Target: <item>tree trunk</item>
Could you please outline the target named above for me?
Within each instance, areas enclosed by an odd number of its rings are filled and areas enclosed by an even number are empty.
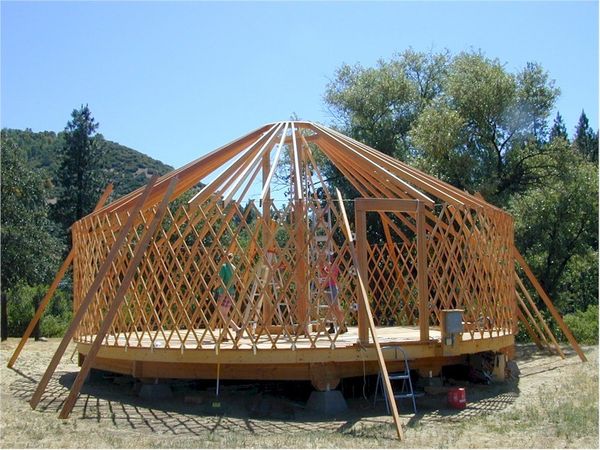
[[[5,292],[1,292],[0,297],[1,301],[0,322],[0,333],[2,341],[6,340],[8,336],[8,328],[7,305],[7,297]]]

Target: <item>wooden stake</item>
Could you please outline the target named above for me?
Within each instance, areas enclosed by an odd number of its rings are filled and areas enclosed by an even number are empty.
[[[7,365],[7,367],[12,368],[24,346],[30,337],[33,330],[43,314],[48,304],[52,298],[59,284],[73,261],[75,254],[75,249],[71,247],[71,249],[57,273],[50,287],[45,296],[39,305],[34,315],[14,352]],[[96,211],[103,207],[113,190],[113,184],[109,182],[93,210]]]
[[[50,379],[54,373],[71,339],[75,333],[79,324],[85,315],[105,276],[122,247],[136,219],[136,217],[149,195],[159,176],[154,175],[148,183],[141,197],[139,197],[126,223],[121,230],[110,251],[98,272],[91,286],[84,299],[81,303],[72,321],[43,376],[38,385],[30,401],[30,404],[33,410],[38,405]]]
[[[142,257],[143,257],[154,234],[161,222],[168,206],[169,200],[177,183],[178,179],[173,177],[158,208],[151,223],[144,232],[135,248],[135,251],[119,288],[104,318],[93,343],[84,360],[80,370],[72,386],[68,396],[59,415],[60,418],[66,419],[70,414],[85,380],[90,371],[105,337],[123,301],[132,281]]]
[[[389,377],[386,364],[378,339],[375,325],[369,305],[367,292],[363,277],[364,269],[361,270],[360,262],[355,250],[350,227],[340,191],[336,189],[338,199],[344,223],[342,228],[345,232],[349,248],[356,270],[360,293],[359,297],[364,306],[369,326],[375,346],[383,382],[385,383],[386,393],[396,427],[398,439],[403,440],[404,438],[396,403]]]

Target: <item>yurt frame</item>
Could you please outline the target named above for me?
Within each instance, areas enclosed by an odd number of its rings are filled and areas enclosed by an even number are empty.
[[[60,417],[67,417],[91,367],[146,378],[310,379],[319,390],[335,387],[340,378],[402,367],[404,363],[394,352],[383,353],[379,343],[404,347],[414,369],[439,372],[441,366],[463,361],[466,355],[486,351],[512,358],[518,321],[522,322],[536,344],[564,354],[534,301],[538,294],[583,361],[586,357],[514,245],[512,216],[476,195],[471,195],[325,126],[301,120],[270,123],[188,164],[105,206],[112,187],[108,187],[94,211],[72,225],[73,247],[9,363],[11,368],[63,276],[72,263],[75,317],[31,400],[32,407],[36,407],[70,340],[75,339],[82,367]],[[322,160],[327,158],[352,185],[360,197],[346,202],[321,172]],[[442,326],[447,313],[460,312],[463,331],[450,337]],[[234,282],[226,286],[219,273],[229,252],[233,254]],[[289,192],[288,202],[276,201],[273,194],[282,170]],[[322,283],[323,272],[336,267],[338,296],[332,301],[332,284]],[[369,242],[367,222],[380,224],[380,238]],[[219,295],[231,291],[233,307],[224,314]],[[352,207],[355,221],[353,230],[345,212]],[[341,324],[332,305],[337,302],[344,316]],[[229,321],[242,329],[237,332],[225,325]],[[527,278],[520,279],[515,262]]]

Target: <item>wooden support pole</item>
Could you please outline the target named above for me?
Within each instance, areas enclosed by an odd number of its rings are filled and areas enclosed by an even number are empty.
[[[429,297],[428,280],[427,257],[427,247],[425,223],[425,210],[423,202],[418,201],[417,206],[416,218],[417,224],[417,284],[418,282],[419,316],[420,340],[423,342],[429,340]]]
[[[401,440],[404,438],[396,403],[389,377],[385,360],[379,343],[375,326],[370,308],[365,284],[362,275],[361,265],[355,249],[351,231],[343,201],[340,191],[336,189],[344,224],[342,228],[345,232],[353,262],[356,269],[361,301],[366,311],[368,326],[372,335],[376,350],[381,373],[382,380],[386,388],[386,393],[396,428],[398,439]]]
[[[71,249],[57,273],[49,289],[39,305],[34,315],[8,363],[7,367],[12,368],[24,346],[28,340],[31,334],[41,318],[48,304],[52,298],[59,284],[73,261],[75,254],[75,249],[71,247]],[[113,190],[113,184],[109,182],[93,210],[96,211],[103,207]]]
[[[159,176],[154,175],[149,181],[141,196],[138,199],[134,207],[131,211],[127,221],[120,231],[106,258],[102,264],[91,286],[79,307],[42,378],[39,383],[30,401],[32,409],[36,408],[43,394],[71,339],[75,333],[81,321],[86,313],[107,273],[121,249],[133,225],[140,210],[146,201]]]
[[[148,247],[149,243],[162,220],[168,206],[169,200],[176,185],[178,180],[177,178],[173,178],[170,183],[158,208],[151,223],[144,232],[141,237],[135,248],[134,254],[116,294],[107,312],[97,333],[94,341],[84,360],[80,370],[72,386],[68,396],[59,415],[60,418],[66,419],[70,414],[85,380],[90,371],[95,360],[101,345],[121,305],[130,286],[139,264]]]
[[[513,253],[516,260],[523,269],[529,280],[532,284],[540,297],[545,303],[553,317],[568,340],[572,348],[576,351],[582,362],[586,362],[587,359],[573,335],[561,316],[557,311],[548,295],[547,295],[522,256],[516,247],[513,247]]]
[[[272,221],[271,216],[271,191],[268,182],[268,178],[270,171],[270,152],[268,152],[263,155],[262,164],[262,184],[265,195],[262,199],[262,224],[263,228],[262,233],[262,244],[264,249],[268,252],[271,244],[271,225]],[[270,297],[266,297],[266,302],[261,295],[262,303],[262,325],[267,326],[272,324],[266,322],[266,319],[271,317],[273,308],[272,307]]]
[[[297,302],[296,316],[299,324],[298,330],[298,334],[308,335],[309,309],[308,291],[307,260],[308,256],[307,252],[306,225],[304,220],[305,214],[305,205],[302,199],[296,199],[294,208],[295,222],[295,240],[296,266],[294,272],[296,284]],[[276,309],[279,306],[275,305]]]
[[[526,289],[521,280],[520,277],[516,276],[517,283],[521,289],[525,297],[528,301],[530,306],[533,310],[537,316],[541,324],[547,335],[553,343],[556,350],[559,355],[560,355],[564,360],[565,356],[556,339],[554,335],[550,329],[543,316],[535,304],[529,293]]]
[[[358,264],[355,263],[356,272],[361,271],[360,276],[365,282],[365,289],[368,289],[368,256],[367,251],[368,241],[366,231],[366,211],[357,209],[355,204],[355,214],[356,234],[358,250]],[[359,302],[358,315],[358,342],[364,345],[369,344],[369,328],[367,314],[367,303],[363,302]],[[342,200],[340,200],[340,210],[345,211]],[[338,200],[341,199],[341,195],[338,195]]]
[[[522,309],[521,314],[524,312],[527,314],[523,316],[526,320],[528,318],[533,327],[537,333],[537,336],[542,339],[546,349],[551,351],[550,344],[547,339],[545,334],[539,326],[529,309],[518,292],[516,292],[518,302]]]
[[[539,338],[533,330],[531,326],[527,320],[524,316],[521,310],[517,308],[517,316],[518,318],[524,326],[528,334],[534,342],[538,348],[539,349],[541,350],[545,347],[543,347]]]

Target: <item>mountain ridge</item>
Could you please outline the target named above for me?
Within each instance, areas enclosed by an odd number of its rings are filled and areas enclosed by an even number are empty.
[[[112,181],[114,185],[114,197],[117,198],[127,194],[145,184],[150,177],[156,173],[163,175],[173,170],[173,167],[140,151],[107,139],[99,133],[98,138],[104,147],[105,155],[105,170],[107,174],[108,181]],[[32,167],[43,171],[48,182],[50,194],[54,197],[54,182],[59,164],[59,152],[64,142],[64,132],[44,131],[35,132],[30,129],[3,128],[1,131],[2,135],[2,140],[11,139],[25,154],[27,160]]]

